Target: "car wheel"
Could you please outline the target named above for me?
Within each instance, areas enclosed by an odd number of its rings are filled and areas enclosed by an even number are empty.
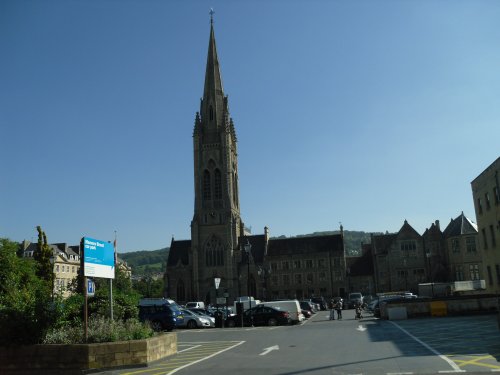
[[[151,327],[153,330],[158,332],[162,330],[162,326],[161,322],[157,321],[153,321],[152,323],[151,321]]]
[[[187,327],[187,328],[192,329],[197,328],[197,325],[195,321],[194,320],[190,320],[189,322],[188,320]]]
[[[268,321],[268,326],[276,326],[278,322],[277,321],[275,318],[270,318]]]
[[[226,326],[230,328],[236,327],[235,326],[235,321],[231,319],[226,321]]]

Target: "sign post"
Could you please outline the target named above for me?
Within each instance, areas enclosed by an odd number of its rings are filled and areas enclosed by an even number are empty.
[[[84,308],[85,342],[88,342],[88,296],[93,296],[95,291],[95,285],[92,279],[87,279],[87,277],[96,277],[113,279],[115,275],[115,258],[114,247],[111,243],[87,237],[82,237],[80,245],[80,253],[83,265],[83,274],[84,296],[85,301]]]

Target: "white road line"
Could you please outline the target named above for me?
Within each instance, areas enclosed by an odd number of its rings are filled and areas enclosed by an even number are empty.
[[[411,375],[415,373],[412,372],[399,372],[395,373],[388,373],[385,375]]]
[[[240,341],[230,347],[224,349],[214,353],[208,356],[195,361],[189,363],[183,366],[177,368],[167,373],[170,375],[180,370],[190,366],[208,359],[213,357],[221,353],[231,349],[244,343],[246,342],[244,341]]]
[[[195,346],[191,346],[186,349],[178,351],[178,353],[180,353],[191,350],[195,348],[197,348],[201,346],[202,345],[193,345]]]
[[[433,348],[413,335],[393,321],[388,322],[392,324],[398,328],[416,341],[422,345],[445,361],[452,367],[454,371],[448,371],[451,372],[464,372],[466,371],[460,369],[456,363],[455,363],[444,355],[443,355]],[[440,373],[443,372],[449,372],[447,371],[439,371]]]

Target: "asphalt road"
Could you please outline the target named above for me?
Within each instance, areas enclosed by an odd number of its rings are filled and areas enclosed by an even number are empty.
[[[354,320],[354,310],[344,310],[342,320],[328,321],[328,312],[320,312],[304,324],[294,326],[191,330],[178,331],[178,355],[144,368],[103,372],[101,374],[140,375],[181,374],[270,374],[281,375],[304,374],[382,374],[386,375],[407,374],[436,374],[454,372],[485,372],[500,371],[500,336],[494,315],[482,316],[419,319],[391,322],[367,317],[360,321]]]

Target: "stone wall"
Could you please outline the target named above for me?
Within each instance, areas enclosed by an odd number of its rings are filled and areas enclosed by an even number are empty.
[[[17,375],[24,374],[67,374],[82,374],[94,370],[121,367],[146,366],[150,363],[167,357],[177,353],[177,336],[174,332],[153,337],[149,339],[104,343],[69,345],[43,345],[0,347],[0,374],[4,375],[13,374]]]

